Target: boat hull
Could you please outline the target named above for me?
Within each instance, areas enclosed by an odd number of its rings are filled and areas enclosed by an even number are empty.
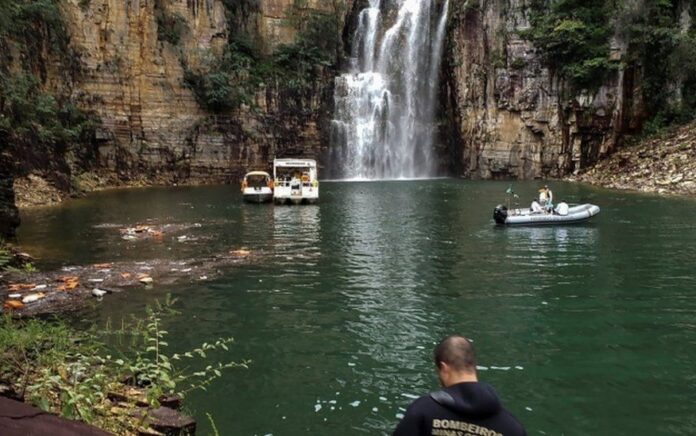
[[[245,192],[243,195],[243,201],[247,203],[259,204],[271,202],[273,199],[273,192],[255,192],[249,193]]]
[[[600,212],[600,208],[592,204],[583,204],[570,207],[566,215],[561,215],[553,213],[533,213],[528,209],[519,209],[509,210],[503,206],[498,206],[494,211],[494,220],[498,225],[511,226],[537,226],[560,225],[566,225],[582,223],[589,220]]]

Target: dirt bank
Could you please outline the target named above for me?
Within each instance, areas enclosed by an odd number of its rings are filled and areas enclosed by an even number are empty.
[[[585,172],[569,177],[568,180],[583,182],[608,188],[665,194],[696,195],[696,121],[687,125],[681,126],[620,149],[607,159],[600,162]]]

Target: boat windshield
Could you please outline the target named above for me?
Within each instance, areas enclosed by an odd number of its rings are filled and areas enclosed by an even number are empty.
[[[290,186],[294,184],[301,184],[305,186],[311,186],[313,170],[309,167],[276,167],[276,186]]]
[[[259,188],[264,187],[268,185],[268,177],[263,175],[248,175],[246,178],[246,182],[248,187],[255,188]]]

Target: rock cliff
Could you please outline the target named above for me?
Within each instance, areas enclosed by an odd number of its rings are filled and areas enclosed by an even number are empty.
[[[638,95],[639,71],[623,66],[596,92],[572,95],[566,84],[545,65],[539,52],[523,35],[530,26],[528,0],[484,0],[479,2],[461,2],[451,16],[444,70],[445,82],[443,93],[445,127],[443,131],[450,159],[450,170],[467,177],[478,178],[532,178],[559,177],[590,165],[616,147],[624,134],[638,129],[641,119],[641,104]],[[625,55],[626,47],[616,38],[611,45],[611,56],[618,61]]]
[[[259,69],[273,67],[280,62],[272,58],[277,50],[286,48],[286,63],[293,69],[293,55],[304,55],[301,49],[289,50],[314,15],[335,17],[335,28],[328,27],[324,39],[340,44],[344,15],[353,5],[350,0],[36,0],[19,7],[9,3],[2,7],[22,17],[13,34],[2,29],[12,27],[0,19],[0,46],[12,54],[1,62],[0,68],[12,77],[30,77],[31,93],[54,102],[56,109],[68,103],[94,118],[94,125],[84,139],[57,141],[52,136],[39,146],[32,136],[9,134],[5,160],[1,203],[8,213],[3,213],[3,227],[14,228],[17,222],[13,185],[21,204],[33,204],[32,193],[38,187],[54,190],[55,198],[101,186],[182,183],[236,182],[248,168],[267,169],[273,157],[297,155],[319,157],[328,142],[328,124],[332,110],[332,81],[341,51],[336,49],[331,60],[307,67],[303,84],[276,71],[273,79],[248,85],[244,102],[213,111],[206,107],[186,75],[210,59],[219,59],[235,51],[230,42],[235,34],[248,40]],[[5,89],[0,86],[0,105],[12,113],[1,97]],[[26,42],[23,33],[34,33]],[[250,76],[246,70],[237,74]]]
[[[296,153],[317,156],[321,149],[319,119],[327,102],[325,89],[321,86],[301,103],[305,109],[302,113],[288,112],[281,96],[283,89],[260,86],[253,97],[253,105],[213,114],[201,107],[193,92],[184,82],[185,66],[197,63],[202,53],[222,51],[228,39],[230,18],[236,18],[253,31],[254,42],[270,53],[278,45],[291,43],[298,29],[292,17],[310,10],[326,12],[328,2],[304,2],[298,11],[293,0],[263,0],[242,16],[230,17],[232,13],[221,0],[92,0],[88,2],[72,0],[64,8],[72,44],[80,54],[83,73],[78,86],[81,106],[97,112],[102,123],[97,133],[96,168],[107,169],[108,183],[129,182],[227,182],[235,180],[249,168],[267,168],[273,156]],[[176,18],[182,23],[177,45],[158,37],[158,14]]]

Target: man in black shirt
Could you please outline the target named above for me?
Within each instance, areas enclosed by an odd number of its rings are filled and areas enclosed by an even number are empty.
[[[434,358],[438,377],[443,389],[421,397],[411,404],[394,432],[394,436],[527,436],[524,428],[501,404],[496,393],[491,386],[478,382],[476,368],[475,356],[472,344],[464,336],[455,335],[444,338],[434,349]]]

